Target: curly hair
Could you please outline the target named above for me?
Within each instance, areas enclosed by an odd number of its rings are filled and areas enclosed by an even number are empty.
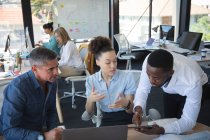
[[[88,46],[89,51],[94,54],[95,58],[98,59],[102,53],[111,51],[115,51],[114,50],[112,47],[110,39],[107,37],[102,36],[98,36],[92,40],[91,41]]]

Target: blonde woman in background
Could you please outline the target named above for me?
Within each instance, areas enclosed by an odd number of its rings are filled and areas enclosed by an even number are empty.
[[[78,75],[82,75],[83,71],[81,69],[85,68],[84,67],[84,65],[80,55],[78,51],[76,46],[73,41],[72,42],[67,32],[63,27],[60,27],[55,30],[55,36],[58,43],[60,47],[60,53],[59,68],[61,72],[60,76],[63,77]]]

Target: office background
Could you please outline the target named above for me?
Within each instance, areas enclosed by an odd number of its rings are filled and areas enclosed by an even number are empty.
[[[209,0],[150,0],[96,0],[78,0],[76,1],[60,0],[3,0],[0,3],[1,22],[0,20],[0,46],[3,47],[6,39],[6,34],[11,34],[11,43],[14,47],[25,46],[24,37],[24,31],[25,27],[29,27],[29,33],[31,38],[32,44],[40,39],[43,34],[42,26],[44,23],[53,21],[55,28],[62,25],[68,26],[68,30],[71,37],[75,39],[82,38],[93,37],[95,36],[87,36],[87,32],[93,35],[108,35],[113,40],[116,51],[118,50],[117,45],[113,38],[113,34],[121,33],[125,34],[130,41],[144,41],[151,37],[158,39],[160,34],[155,32],[151,29],[159,25],[171,25],[175,26],[175,40],[184,31],[190,31],[201,32],[204,34],[202,40],[205,41],[210,41],[209,17],[210,11]],[[91,17],[92,13],[95,17]],[[96,34],[96,30],[98,29]]]
[[[184,31],[195,31],[204,33],[202,40],[206,42],[210,40],[210,8],[210,0],[184,0],[73,0],[0,0],[0,47],[4,47],[7,35],[9,34],[11,38],[11,48],[25,47],[25,42],[24,31],[27,26],[29,29],[29,33],[32,43],[33,44],[40,39],[46,37],[43,33],[42,26],[45,23],[53,21],[55,28],[64,25],[68,29],[70,36],[74,39],[94,37],[95,35],[104,35],[109,36],[112,40],[116,51],[118,50],[118,46],[114,40],[113,35],[119,33],[125,34],[128,39],[132,41],[146,41],[149,37],[159,38],[159,32],[155,32],[151,29],[159,25],[171,25],[175,26],[175,39]],[[77,99],[76,102],[80,107],[76,110],[72,110],[71,105],[71,98],[66,99],[61,101],[62,108],[64,115],[64,120],[68,127],[83,127],[92,125],[92,123],[84,124],[79,117],[84,110],[84,105],[85,99]],[[155,89],[154,93],[158,94],[151,94],[150,101],[148,107],[153,107],[158,109],[163,114],[162,104],[161,106],[162,100],[161,91]],[[201,110],[201,114],[199,117],[199,121],[210,126],[209,118],[209,114],[206,106],[210,106],[208,101]],[[70,85],[66,84],[64,80],[60,78],[60,94],[67,90],[71,89]],[[137,61],[132,65],[134,69],[140,69],[141,63]],[[119,69],[124,69],[125,61],[119,63]],[[90,17],[91,14],[94,14],[94,17],[85,19],[83,18]],[[84,84],[79,87],[76,88],[84,88]],[[82,30],[86,31],[83,36]],[[79,30],[85,26],[86,29]],[[97,26],[91,25],[96,23]],[[85,13],[87,17],[83,17]],[[90,36],[86,34],[90,32]],[[67,14],[73,14],[73,16]],[[88,26],[94,26],[92,28]],[[66,12],[61,10],[66,10]],[[95,33],[97,29],[97,34]]]

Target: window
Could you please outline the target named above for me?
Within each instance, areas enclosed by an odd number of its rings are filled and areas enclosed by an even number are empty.
[[[33,24],[34,38],[34,42],[36,43],[40,40],[45,40],[45,41],[49,39],[49,36],[45,34],[42,27],[44,23],[52,22],[54,17],[54,13],[53,8],[54,0],[31,0],[32,19]]]
[[[202,40],[203,41],[210,41],[210,0],[193,0],[191,1],[191,5],[190,22],[190,28],[189,30],[193,32],[199,32],[203,33]]]
[[[22,46],[25,45],[24,38],[23,18],[22,13],[21,0],[1,0],[0,3],[0,42],[0,48],[4,49],[6,42],[8,34],[10,38],[10,48],[14,49],[21,49]]]
[[[120,25],[120,33],[121,33],[125,34],[128,38],[129,40],[134,41],[144,41],[148,40],[149,32],[149,10],[150,0],[129,0],[125,1],[120,1],[120,9],[119,11],[120,17],[119,21]],[[179,19],[180,0],[153,0],[152,3],[152,22],[151,26],[153,27],[157,27],[159,25],[171,25],[175,26],[175,36],[177,36],[178,27]],[[158,32],[151,31],[151,37],[156,38],[154,39],[159,39],[159,29]]]

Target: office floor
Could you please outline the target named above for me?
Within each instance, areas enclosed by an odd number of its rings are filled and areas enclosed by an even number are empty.
[[[72,109],[71,104],[71,97],[64,99],[61,100],[61,105],[64,118],[64,124],[66,127],[67,128],[77,128],[90,127],[94,127],[95,125],[90,121],[86,122],[81,120],[81,116],[82,114],[85,110],[85,105],[86,99],[84,98],[78,97],[74,98],[76,99],[75,104],[76,102],[77,107],[76,109]],[[152,88],[151,93],[149,96],[147,104],[147,110],[150,108],[155,108],[161,113],[162,117],[164,112],[163,105],[163,100],[162,98],[163,92],[161,89],[157,88]],[[200,122],[209,126],[210,126],[210,114],[209,109],[208,109],[210,105],[210,101],[208,100],[209,101],[205,101],[200,111],[199,117],[198,118],[198,122]],[[69,93],[71,89],[71,85],[66,83],[64,79],[60,78],[62,79],[59,79],[59,92],[61,97],[64,91],[69,91]],[[75,85],[76,89],[82,90],[85,90],[85,86],[84,82],[79,82]],[[132,64],[132,68],[135,69],[141,69],[141,63],[140,63],[137,61],[133,61]],[[120,69],[124,69],[125,67],[125,63],[123,62],[119,62],[118,64],[118,68]]]

